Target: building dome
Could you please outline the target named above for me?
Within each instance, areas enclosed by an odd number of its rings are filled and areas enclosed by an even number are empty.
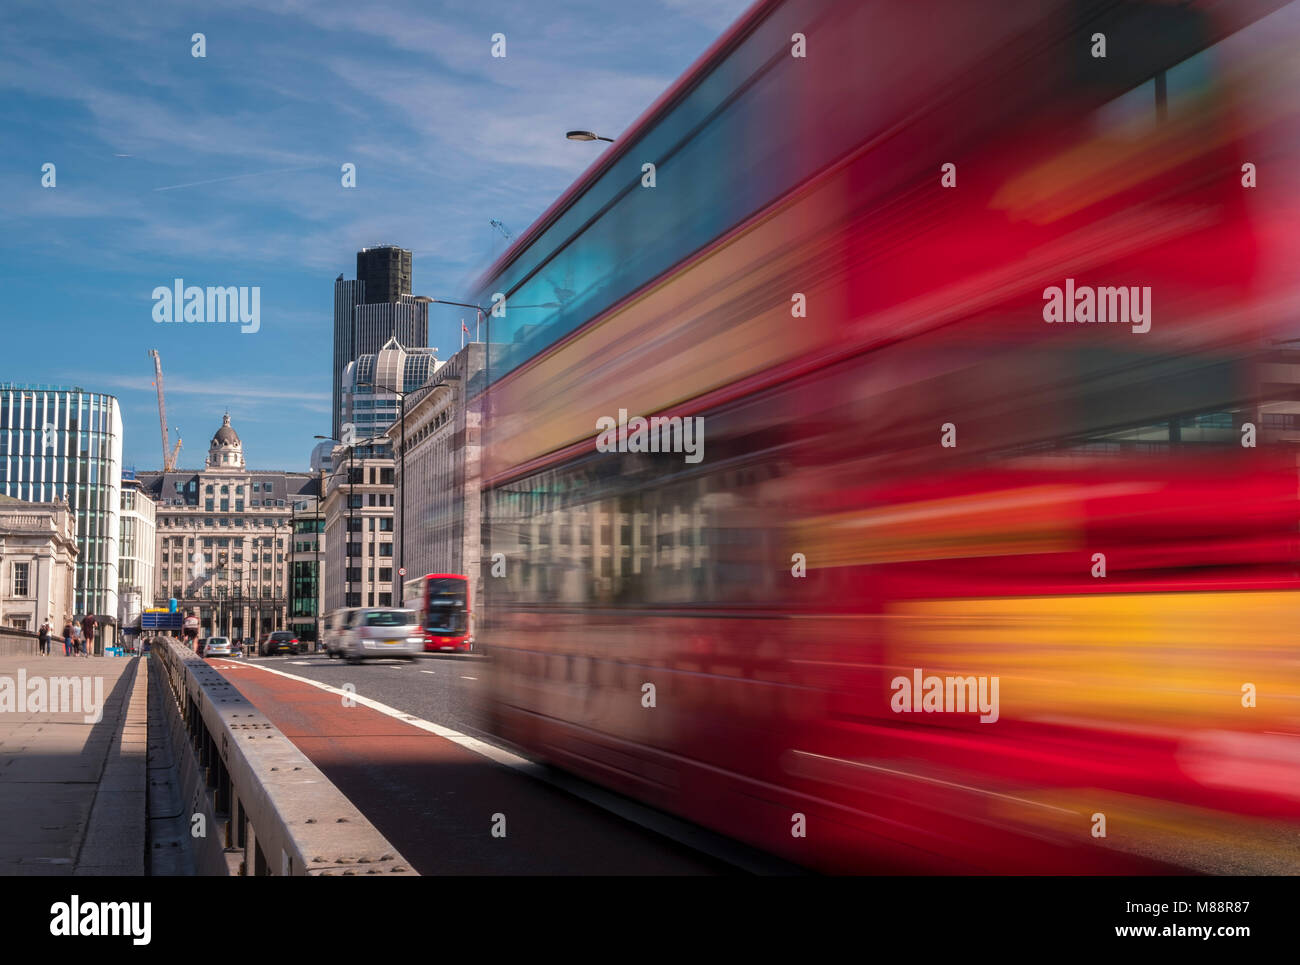
[[[229,412],[223,416],[223,422],[211,441],[207,465],[208,469],[228,469],[241,470],[245,468],[241,442],[238,435],[231,426]]]

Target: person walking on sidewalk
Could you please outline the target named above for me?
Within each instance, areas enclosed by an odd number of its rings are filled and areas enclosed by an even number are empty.
[[[73,652],[73,632],[74,626],[70,617],[65,617],[65,622],[62,633],[64,641],[65,651],[65,656],[72,656]]]
[[[41,656],[49,656],[51,629],[48,620],[40,626],[38,634],[38,649]]]
[[[85,617],[82,623],[82,628],[84,637],[85,647],[83,655],[88,657],[92,654],[94,647],[94,640],[97,622],[93,614],[88,613]]]

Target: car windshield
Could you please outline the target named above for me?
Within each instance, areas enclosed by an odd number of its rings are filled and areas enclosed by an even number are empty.
[[[292,639],[292,634],[285,632],[279,632],[272,634],[272,640],[287,640]]]
[[[215,637],[208,640],[208,646],[226,646],[230,644],[228,638],[220,637]]]
[[[377,611],[367,613],[365,622],[367,626],[382,627],[391,627],[413,625],[418,621],[415,611],[403,610],[401,611]]]

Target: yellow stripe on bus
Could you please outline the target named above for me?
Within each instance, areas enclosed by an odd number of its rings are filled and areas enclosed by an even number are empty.
[[[910,601],[890,605],[885,623],[890,664],[922,668],[926,674],[998,675],[1002,719],[1058,717],[1166,724],[1191,730],[1211,726],[1235,729],[1300,731],[1300,591],[1241,591],[1115,594]],[[1247,683],[1254,688],[1256,707],[1242,706]]]

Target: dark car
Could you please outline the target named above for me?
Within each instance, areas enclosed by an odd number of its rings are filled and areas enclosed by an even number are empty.
[[[304,647],[300,643],[295,634],[289,631],[273,631],[264,639],[259,649],[260,656],[268,656],[282,654],[297,654],[303,652]]]

